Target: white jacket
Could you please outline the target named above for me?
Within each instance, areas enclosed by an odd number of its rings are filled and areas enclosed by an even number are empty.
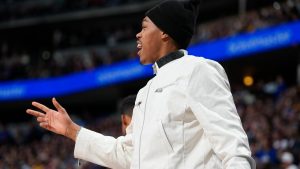
[[[160,68],[155,65],[158,70],[156,76],[149,81],[146,86],[139,91],[137,97],[133,114],[133,119],[131,124],[127,130],[127,135],[115,138],[99,134],[83,128],[79,133],[76,142],[74,153],[75,157],[82,159],[101,165],[117,169],[211,169],[255,169],[255,161],[252,159],[247,137],[244,131],[239,117],[236,110],[230,90],[230,86],[225,72],[221,65],[214,61],[203,58],[186,55],[181,58],[174,60]]]

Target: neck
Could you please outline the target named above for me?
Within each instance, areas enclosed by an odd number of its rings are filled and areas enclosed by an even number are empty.
[[[168,54],[172,52],[174,52],[178,50],[177,47],[173,46],[175,45],[166,44],[166,45],[162,47],[159,53],[159,57],[156,59],[156,61],[160,59]]]

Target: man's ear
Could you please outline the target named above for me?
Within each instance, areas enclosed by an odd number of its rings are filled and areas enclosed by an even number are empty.
[[[121,118],[122,124],[125,120],[125,115],[123,114],[121,114]]]
[[[172,43],[176,46],[177,49],[180,49],[177,44],[169,35],[164,32],[163,33],[162,31],[161,36],[162,41],[167,42],[168,41]]]
[[[169,38],[169,35],[164,32],[162,32],[161,37],[163,41],[165,41],[169,40],[170,36]]]

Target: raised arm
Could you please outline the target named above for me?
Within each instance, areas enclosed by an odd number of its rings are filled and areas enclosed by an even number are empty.
[[[27,113],[36,117],[39,124],[42,128],[46,129],[55,133],[58,134],[65,136],[73,140],[74,141],[76,140],[76,136],[80,128],[80,126],[73,122],[64,108],[59,104],[55,98],[53,98],[52,101],[53,104],[57,110],[55,110],[51,109],[44,105],[37,102],[32,102],[33,106],[39,109],[40,110],[36,110],[28,109],[26,111]]]
[[[67,137],[75,141],[74,155],[76,159],[77,158],[85,160],[93,163],[112,168],[125,169],[129,168],[131,163],[131,158],[133,149],[132,140],[132,134],[130,129],[126,136],[122,136],[117,138],[112,137],[103,135],[84,128],[80,130],[80,126],[79,126],[73,122],[64,108],[59,104],[55,98],[52,99],[53,104],[57,110],[51,109],[44,105],[37,102],[32,102],[32,105],[39,109],[37,110],[27,109],[26,112],[31,115],[35,116],[41,127],[53,132]]]

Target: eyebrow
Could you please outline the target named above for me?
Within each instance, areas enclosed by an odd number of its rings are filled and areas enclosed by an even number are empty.
[[[146,18],[144,18],[141,23],[142,28],[147,22],[148,22]]]
[[[148,22],[148,20],[149,19],[145,18],[144,17],[143,22]]]

